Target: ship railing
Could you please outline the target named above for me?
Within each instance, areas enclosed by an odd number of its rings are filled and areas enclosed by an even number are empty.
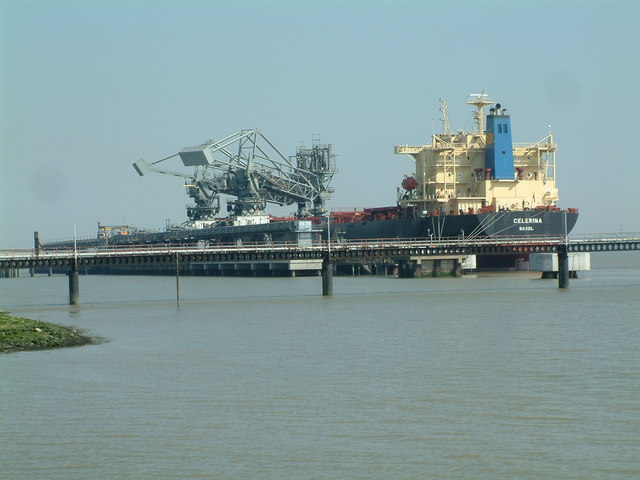
[[[468,238],[456,237],[447,237],[437,238],[433,237],[397,238],[359,239],[342,240],[336,243],[332,242],[338,248],[375,248],[400,247],[404,248],[447,247],[453,247],[479,245],[501,245],[524,244],[556,244],[564,241],[564,236],[555,235],[551,236],[547,235],[533,236],[501,236]]]
[[[548,135],[536,142],[531,143],[531,142],[527,143],[519,142],[513,142],[513,148],[521,148],[525,149],[534,148],[546,148],[550,147],[555,149],[558,146],[552,142],[552,138]]]
[[[336,208],[331,208],[331,213],[356,212],[363,212],[365,211],[365,207],[334,207]]]
[[[421,152],[424,148],[424,146],[410,146],[406,145],[402,146],[397,145],[395,146],[394,147],[394,153],[399,154],[417,154]]]

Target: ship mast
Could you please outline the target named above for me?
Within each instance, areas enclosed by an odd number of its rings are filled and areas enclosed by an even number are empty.
[[[439,100],[441,105],[440,110],[442,114],[441,120],[442,124],[443,132],[445,134],[450,134],[451,132],[449,121],[447,106],[445,101],[441,98]]]
[[[479,94],[469,94],[469,95],[466,101],[467,104],[472,105],[476,107],[476,111],[474,115],[476,126],[476,132],[474,133],[480,134],[484,133],[484,120],[483,107],[488,105],[492,105],[496,102],[486,94],[483,92]]]

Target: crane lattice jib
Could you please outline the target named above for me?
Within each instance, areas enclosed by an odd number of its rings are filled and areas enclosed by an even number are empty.
[[[332,192],[329,184],[335,172],[335,157],[331,151],[331,145],[321,145],[315,142],[311,149],[299,148],[295,157],[286,158],[262,133],[256,129],[238,131],[220,140],[211,140],[196,147],[188,147],[176,154],[148,165],[143,159],[133,164],[140,175],[152,172],[180,176],[187,179],[187,192],[197,205],[188,209],[190,219],[195,220],[209,219],[219,212],[219,193],[237,198],[227,202],[229,208],[237,215],[257,214],[268,203],[283,205],[298,203],[298,216],[305,215],[308,206],[313,214],[320,214],[325,211],[324,204]],[[185,167],[195,167],[194,173],[190,174],[161,169],[154,166],[179,156]]]

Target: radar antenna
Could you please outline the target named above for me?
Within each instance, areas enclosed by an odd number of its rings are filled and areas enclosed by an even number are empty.
[[[495,104],[495,101],[482,91],[480,94],[469,94],[466,103],[470,105],[474,105],[476,108],[476,112],[474,113],[474,117],[476,124],[476,132],[474,133],[480,134],[484,133],[484,120],[483,107],[489,105]]]

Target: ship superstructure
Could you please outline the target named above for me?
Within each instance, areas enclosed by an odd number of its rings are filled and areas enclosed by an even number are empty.
[[[442,133],[432,135],[431,143],[418,146],[394,146],[395,153],[409,156],[415,165],[415,173],[404,178],[398,191],[397,206],[391,207],[334,213],[331,221],[338,224],[333,233],[347,239],[370,238],[424,238],[541,235],[560,235],[569,233],[577,220],[578,212],[572,208],[561,210],[556,206],[558,191],[555,183],[557,147],[550,132],[545,138],[533,144],[513,144],[511,119],[504,107],[483,93],[468,95],[467,104],[474,106],[474,132],[451,132],[446,104],[441,99]],[[491,107],[485,117],[485,107]]]
[[[395,153],[409,155],[415,163],[415,177],[408,177],[403,183],[403,191],[398,202],[403,207],[414,207],[425,214],[471,214],[488,211],[523,211],[538,208],[553,208],[558,200],[558,191],[555,184],[556,170],[555,155],[557,148],[550,133],[540,141],[532,144],[513,144],[511,122],[506,108],[482,93],[471,95],[467,98],[467,103],[476,107],[475,118],[476,131],[451,133],[448,127],[448,117],[444,101],[441,109],[443,113],[443,133],[432,135],[430,144],[418,146],[395,146]],[[483,124],[484,115],[483,108],[492,105],[486,118],[486,128]]]

